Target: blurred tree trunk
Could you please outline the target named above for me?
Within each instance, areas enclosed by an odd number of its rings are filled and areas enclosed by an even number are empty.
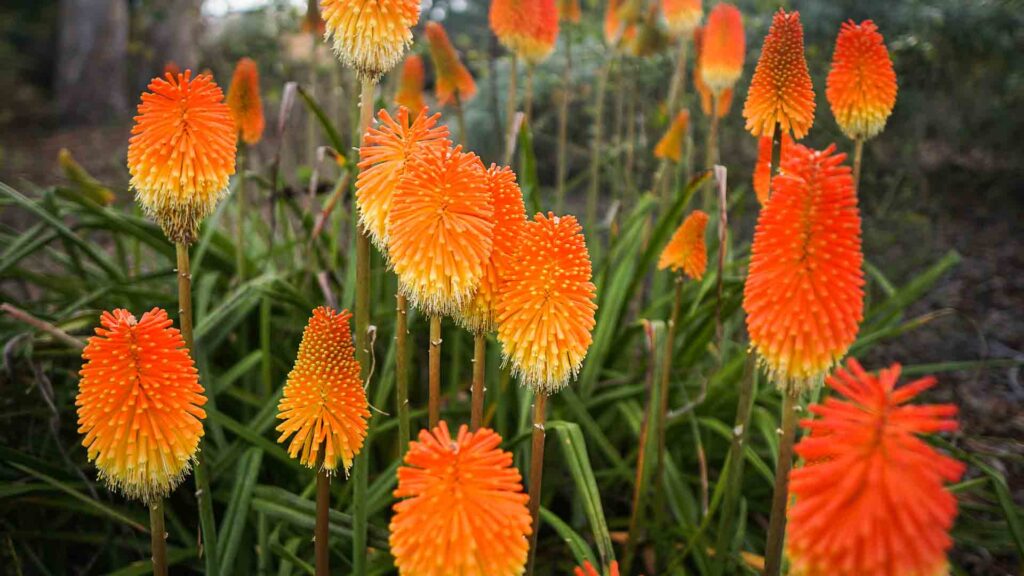
[[[62,118],[95,123],[111,117],[122,117],[128,110],[126,86],[126,61],[129,26],[128,3],[124,0],[60,0],[58,21],[58,53],[55,78],[58,110]]]
[[[161,73],[166,64],[173,62],[183,71],[191,68],[195,74],[201,72],[195,68],[199,65],[200,49],[199,48],[202,0],[146,0],[141,3],[141,13],[144,29],[144,44],[150,69],[144,72],[150,77]]]

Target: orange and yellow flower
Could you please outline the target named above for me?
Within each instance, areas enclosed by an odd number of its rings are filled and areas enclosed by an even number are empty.
[[[675,232],[659,258],[658,269],[662,270],[668,268],[674,271],[681,271],[693,279],[698,281],[703,277],[707,263],[707,250],[704,236],[709,217],[703,210],[694,210],[684,221]]]
[[[559,20],[574,23],[580,23],[581,11],[579,0],[557,0],[557,11]]]
[[[753,77],[743,111],[747,129],[755,136],[772,136],[777,123],[784,132],[792,132],[795,138],[803,138],[813,123],[815,106],[813,86],[804,54],[803,28],[797,11],[787,13],[781,8],[775,14]]]
[[[291,438],[288,448],[289,455],[309,468],[320,467],[329,474],[335,472],[340,459],[346,473],[363,445],[370,416],[367,399],[360,376],[360,364],[354,355],[355,351],[349,326],[351,315],[348,311],[337,312],[327,307],[318,307],[314,311],[304,331],[294,366],[289,375],[278,408],[278,419],[283,420],[275,429],[282,433],[277,442],[284,442]]]
[[[623,7],[625,0],[609,0],[606,9],[603,28],[605,40],[608,45],[614,47],[624,43],[627,44],[635,39],[636,35],[636,23],[631,19],[625,19],[621,17],[620,11]]]
[[[425,28],[429,49],[434,66],[435,76],[435,95],[439,105],[451,104],[457,101],[466,102],[476,95],[476,87],[473,77],[464,64],[460,61],[459,56],[442,26],[436,22],[428,22]]]
[[[660,5],[662,13],[670,31],[674,34],[682,37],[682,42],[686,40],[700,24],[703,14],[702,0],[661,0]]]
[[[585,561],[582,567],[576,567],[573,572],[574,576],[601,576],[601,574],[589,561]],[[617,561],[613,561],[609,568],[608,576],[619,576],[619,569]]]
[[[362,78],[375,82],[385,73],[389,71],[400,61],[405,50],[412,41],[411,27],[415,26],[419,19],[420,2],[416,0],[320,0],[321,15],[325,22],[328,37],[333,37],[333,49],[344,64],[355,69]]]
[[[172,242],[190,244],[195,240],[201,220],[211,213],[220,199],[227,193],[229,178],[235,170],[237,132],[230,110],[224,101],[223,93],[210,76],[201,74],[193,79],[189,70],[182,74],[154,79],[142,95],[128,149],[128,166],[137,199],[147,214],[154,218]]]
[[[882,131],[895,104],[898,90],[895,72],[883,39],[876,25],[869,19],[860,24],[849,21],[843,24],[836,42],[831,69],[827,79],[826,95],[838,124],[844,133],[852,139],[865,139],[873,137]]]
[[[425,77],[425,68],[422,58],[415,54],[410,54],[404,61],[395,98],[395,104],[402,106],[410,110],[419,111],[426,107],[424,95]]]
[[[742,73],[746,49],[742,15],[736,7],[727,3],[719,3],[711,10],[703,34],[701,58],[701,78],[713,94],[721,95],[724,91],[733,87]]]
[[[524,493],[520,474],[513,465],[512,453],[500,450],[501,437],[486,427],[471,433],[465,425],[460,426],[456,439],[451,437],[446,423],[442,421],[431,431],[421,430],[418,441],[411,442],[402,467],[397,471],[398,485],[393,494],[398,499],[390,525],[390,547],[400,574],[407,576],[446,576],[451,574],[509,576],[522,574],[526,563],[531,531],[531,517],[527,507],[528,495]]]
[[[527,223],[497,300],[498,340],[502,343],[504,356],[524,384],[549,394],[558,391],[577,375],[591,343],[597,305],[595,301],[596,289],[591,280],[592,267],[581,227],[574,216],[538,215]]]
[[[251,58],[242,58],[237,63],[227,97],[227,103],[236,127],[243,141],[248,144],[256,144],[261,139],[265,124],[262,102],[259,89],[259,76],[256,63]]]
[[[936,383],[932,376],[897,387],[901,367],[898,363],[876,375],[866,373],[855,360],[848,361],[846,370],[839,369],[827,384],[845,398],[830,397],[822,404],[809,407],[817,419],[800,422],[810,432],[795,449],[807,464],[791,472],[790,489],[797,501],[790,510],[787,546],[794,573],[804,576],[937,576],[949,572],[946,554],[952,543],[949,532],[957,512],[957,500],[944,484],[960,481],[966,466],[925,443],[919,435],[957,430],[955,405],[911,405],[910,400]]]
[[[476,291],[459,315],[459,321],[469,330],[475,332],[489,332],[495,330],[495,304],[500,286],[505,277],[526,224],[525,209],[521,191],[516,181],[516,176],[511,168],[492,165],[487,172],[487,183],[494,212],[493,247]]]
[[[455,314],[467,303],[483,277],[493,247],[494,215],[485,169],[476,154],[463,152],[461,146],[454,149],[427,147],[411,159],[394,195],[387,223],[389,256],[399,281],[400,289],[414,305],[430,316]]]
[[[410,124],[410,110],[401,107],[394,118],[384,109],[378,112],[379,125],[369,127],[360,148],[359,174],[356,183],[356,200],[362,224],[377,247],[384,252],[387,248],[387,220],[394,194],[411,158],[427,148],[444,149],[448,147],[448,129],[444,126],[436,126],[441,114],[428,115],[425,106]]]
[[[653,152],[655,157],[670,160],[677,162],[681,160],[690,118],[689,111],[684,109],[679,112],[672,122],[669,128],[655,147]]]
[[[155,307],[138,320],[125,309],[102,313],[100,326],[84,350],[77,398],[79,434],[85,434],[83,441],[89,460],[95,462],[102,480],[128,497],[150,502],[165,497],[178,486],[191,469],[203,432],[205,395],[192,359],[179,331],[173,328],[166,311]]]
[[[531,65],[539,63],[548,57],[554,49],[557,40],[559,15],[555,0],[493,0],[490,5],[489,18],[491,28],[502,45]]]
[[[783,155],[780,172],[771,182],[771,199],[760,212],[756,226],[743,304],[751,343],[778,387],[791,392],[806,390],[820,384],[824,376],[845,354],[856,337],[863,314],[863,255],[861,249],[861,222],[850,168],[842,163],[846,155],[836,154],[834,145],[820,152],[793,143]]]

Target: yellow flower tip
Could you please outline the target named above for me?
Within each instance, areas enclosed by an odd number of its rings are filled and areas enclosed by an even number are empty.
[[[150,502],[165,497],[175,489],[189,472],[203,434],[202,419],[206,416],[202,407],[207,402],[198,375],[180,332],[174,327],[165,310],[154,308],[138,320],[125,309],[102,313],[100,326],[83,351],[83,363],[76,402],[79,428],[90,461],[95,462],[101,479],[110,487],[130,498]]]
[[[834,145],[819,152],[794,143],[784,148],[780,173],[771,181],[771,198],[758,215],[743,302],[751,344],[777,386],[782,390],[800,392],[819,386],[828,372],[840,361],[854,341],[863,317],[863,256],[861,248],[861,222],[850,168],[843,164],[846,155],[835,153]]]
[[[147,214],[154,218],[172,242],[190,244],[195,240],[200,222],[213,211],[217,203],[227,192],[229,177],[235,172],[236,130],[230,110],[224,101],[223,93],[210,76],[204,74],[191,78],[191,70],[181,74],[154,79],[142,95],[128,149],[128,166],[137,199]]]
[[[458,316],[458,322],[472,332],[492,332],[495,328],[495,304],[500,286],[506,276],[521,235],[526,225],[525,208],[521,191],[516,181],[516,176],[510,167],[499,167],[493,164],[487,171],[487,185],[491,196],[494,215],[493,247],[482,277],[476,291],[469,302],[465,305]]]
[[[672,122],[669,128],[654,149],[654,156],[658,158],[671,160],[678,163],[681,160],[690,118],[689,111],[684,109],[679,112]]]
[[[443,421],[431,431],[421,430],[417,441],[412,442],[397,475],[398,485],[393,494],[397,500],[390,526],[390,547],[400,574],[407,576],[447,576],[452,574],[502,576],[518,576],[524,572],[532,529],[527,503],[529,498],[523,491],[521,476],[514,466],[511,452],[500,450],[501,436],[484,427],[472,433],[462,424],[455,439],[451,437],[447,424]]]
[[[327,38],[333,38],[333,49],[344,64],[355,69],[362,79],[377,82],[381,75],[391,70],[400,61],[405,50],[412,41],[411,29],[419,20],[420,1],[416,0],[320,0],[321,15],[325,22]]]
[[[706,84],[713,94],[720,94],[724,91],[733,87],[740,77],[744,63],[746,47],[742,16],[741,12],[734,6],[724,2],[716,5],[709,15],[703,38],[700,64],[702,81]]]
[[[581,227],[574,216],[538,215],[527,222],[505,280],[501,286],[496,306],[498,338],[502,345],[505,361],[509,362],[523,384],[548,394],[558,391],[577,375],[591,343],[596,311],[596,289],[591,280],[591,264]]]
[[[336,471],[340,459],[347,474],[354,458],[360,451],[367,433],[367,422],[370,417],[367,400],[360,376],[360,364],[354,355],[355,351],[349,326],[351,314],[346,310],[339,313],[327,307],[317,307],[304,330],[294,367],[289,374],[282,398],[279,403],[277,419],[284,420],[275,429],[282,433],[277,442],[284,442],[291,438],[287,452],[308,468],[320,467],[330,473]]]
[[[709,218],[705,211],[695,210],[684,221],[675,232],[659,258],[658,269],[662,270],[668,268],[674,271],[681,271],[694,280],[701,280],[706,269],[707,261],[707,252],[704,235]]]
[[[554,50],[558,34],[559,12],[555,0],[493,0],[490,5],[489,20],[493,32],[504,46],[531,65],[537,64],[547,58]]]
[[[369,127],[359,150],[359,172],[356,183],[356,200],[361,222],[375,245],[382,251],[387,251],[387,221],[395,191],[404,173],[409,159],[428,148],[445,149],[448,145],[448,129],[444,126],[437,126],[441,114],[429,115],[426,107],[420,108],[415,118],[411,119],[409,110],[403,107],[399,109],[394,118],[383,108],[378,114],[378,125]]]
[[[685,42],[700,24],[703,14],[702,0],[661,0],[661,11],[669,29],[673,34],[681,37]]]
[[[456,314],[472,296],[484,273],[493,245],[494,211],[483,165],[475,154],[463,152],[461,146],[453,149],[447,146],[429,147],[412,157],[394,194],[387,222],[389,257],[399,281],[400,289],[416,307],[431,316]]]
[[[796,139],[803,138],[813,123],[815,104],[813,87],[804,54],[803,30],[798,11],[787,13],[781,7],[774,17],[752,80],[743,111],[747,130],[755,136],[772,136],[777,123],[784,132],[792,132]]]
[[[476,95],[476,84],[470,72],[461,61],[457,52],[451,43],[443,27],[439,23],[431,21],[426,24],[425,29],[428,45],[435,71],[435,95],[440,106],[457,102],[467,102]]]
[[[875,136],[883,130],[896,102],[897,92],[897,79],[883,38],[872,21],[867,20],[859,24],[849,21],[843,24],[836,42],[831,69],[827,79],[826,95],[838,124],[844,133],[851,139],[867,139]]]
[[[427,106],[424,96],[425,70],[423,59],[415,54],[410,54],[404,61],[395,98],[395,104],[402,106],[410,110],[421,110]]]
[[[260,95],[258,69],[255,61],[249,58],[242,58],[237,63],[227,97],[227,103],[238,131],[243,141],[250,145],[258,143],[262,136],[265,124],[262,102]]]

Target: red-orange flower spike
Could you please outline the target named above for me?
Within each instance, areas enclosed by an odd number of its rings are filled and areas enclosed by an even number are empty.
[[[656,158],[666,159],[678,162],[682,159],[682,155],[689,123],[689,111],[684,109],[680,111],[672,122],[669,128],[655,147],[653,152]]]
[[[178,486],[191,469],[203,430],[205,396],[192,360],[181,335],[164,310],[155,307],[138,320],[125,309],[102,313],[100,326],[84,350],[77,398],[79,434],[85,434],[83,444],[106,484],[129,497],[148,502],[165,497]]]
[[[827,79],[826,95],[838,124],[844,133],[852,139],[865,139],[873,137],[882,131],[894,107],[897,95],[897,82],[891,59],[876,25],[869,19],[860,24],[849,21],[843,24],[836,42],[831,69]]]
[[[709,87],[713,94],[720,94],[724,91],[733,87],[741,75],[745,57],[745,36],[742,15],[736,7],[727,3],[719,3],[710,13],[703,33],[701,60],[701,76],[704,83]]]
[[[497,303],[498,339],[502,344],[504,357],[525,384],[549,394],[558,391],[577,375],[591,343],[596,311],[596,289],[591,280],[592,268],[581,227],[574,216],[543,215],[538,212],[532,221],[527,222],[505,281],[501,287]]]
[[[412,40],[411,28],[419,21],[420,0],[320,0],[321,15],[325,22],[328,36],[333,36],[333,49],[344,64],[355,69],[361,78],[376,82],[381,75],[389,71],[400,61],[405,50]]]
[[[201,74],[193,79],[189,70],[182,74],[154,79],[142,95],[128,149],[128,166],[137,199],[147,214],[154,218],[172,242],[190,244],[195,240],[201,220],[211,213],[220,199],[226,194],[230,176],[235,172],[236,128],[222,92],[210,76]]]
[[[483,165],[475,154],[462,152],[461,146],[454,149],[426,148],[411,159],[394,195],[388,222],[388,252],[402,291],[416,306],[429,315],[445,315],[457,313],[473,294],[484,274],[493,247],[494,211]]]
[[[579,23],[581,16],[581,10],[579,0],[557,0],[557,9],[559,20],[574,23]]]
[[[427,22],[425,29],[429,48],[435,72],[435,95],[440,105],[453,104],[457,97],[462,103],[470,100],[476,93],[476,85],[470,72],[460,60],[456,51],[442,26],[436,22]]]
[[[712,114],[712,89],[703,81],[702,62],[704,27],[698,27],[693,31],[694,44],[696,51],[695,65],[693,71],[693,81],[700,98],[702,111],[706,117]],[[734,89],[730,87],[722,91],[718,96],[717,109],[718,118],[726,117],[731,109],[733,99]]]
[[[261,139],[265,124],[262,102],[259,89],[259,76],[256,63],[251,58],[242,58],[237,63],[227,97],[227,103],[238,131],[243,141],[248,144],[256,144]]]
[[[790,510],[787,546],[794,573],[809,576],[933,576],[948,573],[946,554],[952,543],[949,532],[957,512],[957,499],[943,485],[961,480],[965,466],[922,441],[918,435],[957,430],[955,405],[909,405],[915,396],[936,383],[931,376],[897,387],[900,371],[899,363],[875,375],[866,373],[853,359],[828,380],[828,385],[845,398],[830,397],[822,404],[809,407],[817,419],[800,422],[810,432],[795,449],[807,464],[791,472],[790,490],[797,502]]]
[[[585,561],[582,567],[576,567],[573,572],[574,576],[601,576],[601,574],[589,561]],[[617,561],[613,561],[610,566],[608,576],[619,576],[619,569]]]
[[[501,283],[505,277],[526,224],[525,209],[521,191],[516,181],[516,176],[511,168],[492,165],[487,172],[487,183],[494,212],[493,247],[476,291],[470,301],[459,314],[459,321],[469,330],[475,332],[489,332],[495,330],[495,304]]]
[[[557,40],[559,15],[555,0],[492,0],[489,13],[490,27],[502,45],[530,64],[536,64],[547,58],[553,52]]]
[[[841,359],[855,339],[863,314],[863,256],[861,250],[861,223],[850,168],[842,163],[846,155],[836,153],[833,145],[821,153],[793,143],[783,154],[780,174],[772,180],[771,200],[761,209],[756,226],[743,304],[751,343],[778,387],[790,391],[801,391],[819,385],[825,375]]]
[[[452,574],[500,576],[510,576],[523,574],[528,551],[531,520],[519,473],[513,465],[512,453],[500,450],[501,437],[486,427],[471,433],[465,425],[460,426],[456,439],[451,437],[446,423],[442,421],[431,432],[421,430],[418,441],[411,442],[402,467],[397,471],[398,485],[393,494],[398,499],[390,525],[390,547],[400,574],[407,576],[447,576]]]
[[[444,126],[436,126],[441,114],[429,116],[425,107],[419,109],[419,114],[410,122],[410,111],[401,107],[394,118],[384,109],[378,112],[379,125],[368,127],[360,151],[359,173],[356,183],[356,199],[361,221],[376,246],[386,252],[387,234],[387,220],[394,194],[410,159],[429,147],[441,150],[447,148],[448,129]]]
[[[627,44],[633,41],[636,36],[636,23],[630,20],[621,18],[619,13],[624,3],[624,0],[609,0],[607,6],[604,19],[604,35],[606,43],[610,46],[617,46],[621,44]]]
[[[682,37],[681,41],[685,41],[700,24],[703,14],[702,0],[660,0],[661,10],[670,31],[674,34]]]
[[[803,30],[798,11],[786,13],[781,7],[775,15],[753,76],[743,111],[747,129],[755,136],[772,136],[777,122],[783,131],[790,132],[798,139],[805,135],[813,123],[815,106],[813,87],[804,54]]]
[[[709,217],[703,210],[695,210],[684,221],[675,232],[659,258],[658,269],[662,270],[668,268],[675,271],[681,271],[694,280],[700,280],[703,276],[706,269],[707,259],[707,250],[704,236]]]
[[[336,471],[340,459],[346,473],[362,447],[367,431],[367,421],[370,417],[367,400],[360,376],[360,364],[354,355],[355,351],[349,326],[351,315],[347,310],[340,313],[326,307],[318,307],[314,311],[304,331],[294,366],[288,377],[283,396],[278,405],[278,419],[284,420],[275,429],[282,433],[277,442],[284,442],[291,438],[288,448],[289,455],[310,468],[319,467],[330,473]]]
[[[425,75],[425,68],[422,58],[415,54],[410,54],[404,61],[395,98],[395,103],[410,110],[421,110],[426,107],[424,95]]]

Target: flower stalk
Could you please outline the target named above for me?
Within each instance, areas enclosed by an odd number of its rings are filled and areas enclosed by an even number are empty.
[[[408,391],[408,305],[406,296],[400,293],[396,297],[396,326],[395,330],[396,348],[396,410],[398,418],[398,441],[400,457],[404,457],[410,440],[410,423]]]
[[[326,576],[330,575],[329,562],[330,550],[329,541],[330,480],[325,469],[322,465],[318,470],[316,476],[316,494],[315,547],[315,562],[316,576]]]
[[[164,519],[164,503],[162,498],[158,498],[149,504],[151,548],[153,568],[153,572],[154,576],[168,576],[166,544],[166,533]]]
[[[434,428],[440,420],[440,402],[441,388],[440,381],[441,347],[442,342],[441,333],[441,317],[433,314],[430,319],[428,362],[429,367],[428,410],[429,428]]]
[[[862,162],[863,148],[865,139],[863,137],[859,137],[854,140],[853,172],[853,182],[855,191],[859,191],[859,185]]]
[[[539,524],[539,512],[542,486],[545,442],[546,436],[546,429],[545,431],[547,395],[544,391],[535,391],[534,398],[533,428],[531,443],[530,477],[529,486],[529,501],[528,505],[532,521],[532,530],[530,538],[530,550],[527,574],[532,576],[534,572]]]
[[[798,392],[788,391],[784,393],[782,408],[782,424],[778,460],[776,467],[775,479],[766,545],[765,560],[765,576],[779,576],[781,573],[786,526],[786,512],[789,495],[788,489],[790,472],[793,460],[793,448],[796,432],[797,412],[799,408]]]
[[[486,334],[482,331],[476,331],[474,335],[473,373],[471,393],[471,430],[475,431],[483,425],[483,420],[485,400],[486,345]]]

